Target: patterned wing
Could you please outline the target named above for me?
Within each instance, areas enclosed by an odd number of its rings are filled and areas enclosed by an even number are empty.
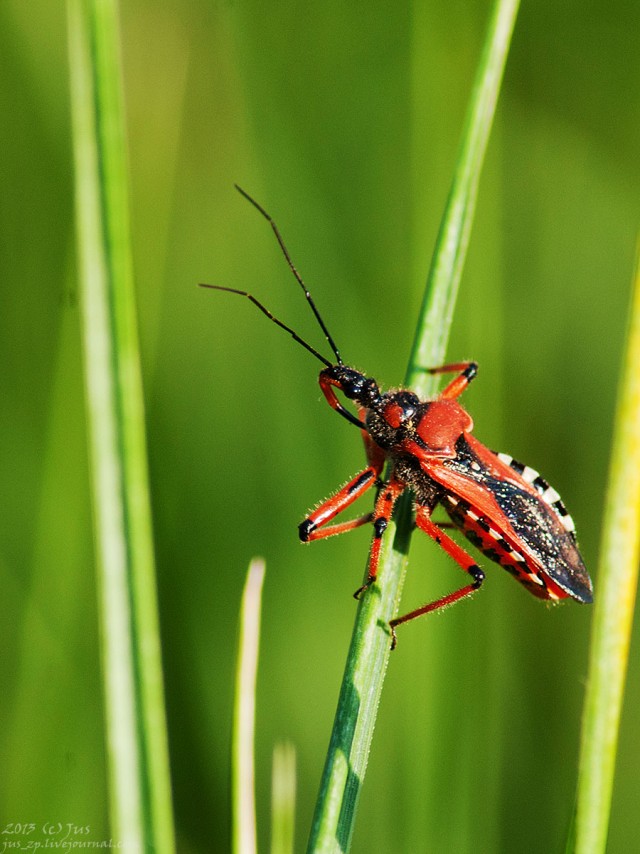
[[[442,503],[455,524],[491,559],[499,563],[511,572],[536,595],[542,598],[560,598],[569,596],[582,603],[591,603],[593,598],[592,584],[577,546],[573,522],[556,491],[534,470],[518,462],[508,455],[492,452],[470,435],[465,433],[457,442],[455,458],[441,461],[437,467],[428,471],[446,490]]]

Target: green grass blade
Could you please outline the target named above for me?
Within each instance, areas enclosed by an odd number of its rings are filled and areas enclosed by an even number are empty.
[[[603,530],[590,652],[590,663],[582,732],[575,831],[575,851],[579,854],[598,854],[605,851],[607,838],[618,736],[635,602],[640,554],[640,371],[640,254],[637,259],[631,317],[618,402]]]
[[[240,616],[240,628],[235,690],[232,747],[232,849],[235,854],[253,854],[257,851],[254,782],[254,756],[255,696],[260,634],[261,597],[265,571],[265,565],[263,559],[255,558],[250,564],[243,594]]]
[[[128,851],[173,852],[173,827],[147,475],[143,404],[132,277],[116,4],[107,0],[69,0],[68,11],[77,229],[88,424],[92,478],[105,696],[111,821],[114,837]]]
[[[474,85],[452,184],[440,229],[421,309],[406,376],[406,383],[424,396],[434,393],[437,380],[422,369],[443,363],[472,225],[482,165],[495,111],[511,37],[519,5],[519,0],[504,0],[495,4]]]
[[[294,850],[296,783],[296,758],[294,746],[288,742],[276,744],[273,754],[272,779],[272,798],[271,805],[272,827],[271,854],[293,854]]]
[[[404,576],[411,529],[411,508],[408,499],[399,503],[394,523],[387,529],[382,549],[378,581],[360,601],[348,656],[309,842],[308,852],[348,851],[352,837],[357,803],[366,768],[378,706],[390,651],[388,622],[397,612]],[[422,394],[433,392],[432,380],[419,369],[443,362],[458,287],[468,244],[483,159],[492,123],[518,6],[517,0],[496,0],[472,94],[455,173],[432,264],[407,373],[407,383]]]
[[[398,529],[396,537],[387,537],[382,546],[379,580],[360,600],[345,669],[309,844],[308,852],[348,851],[353,830],[357,804],[366,768],[381,691],[390,651],[389,619],[396,613],[409,543],[410,509],[404,504],[404,516],[397,517]],[[395,529],[395,523],[389,527]]]

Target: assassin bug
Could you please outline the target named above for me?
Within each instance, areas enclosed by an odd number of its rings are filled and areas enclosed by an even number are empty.
[[[428,369],[432,373],[453,373],[457,374],[434,399],[422,401],[410,390],[381,391],[376,380],[344,364],[339,351],[290,256],[274,219],[252,198],[236,184],[238,190],[270,224],[289,267],[298,282],[336,359],[330,362],[248,292],[220,286],[201,285],[246,297],[263,313],[326,366],[319,373],[319,385],[330,406],[362,431],[368,466],[308,515],[298,528],[301,541],[306,542],[338,534],[372,523],[374,531],[366,582],[353,594],[357,599],[376,581],[382,537],[399,496],[408,489],[413,493],[416,525],[436,542],[472,579],[462,588],[390,621],[392,648],[396,645],[396,626],[454,603],[479,589],[486,577],[473,558],[431,518],[435,507],[441,504],[453,523],[484,555],[502,566],[536,597],[548,600],[573,599],[580,603],[592,603],[592,584],[577,546],[574,524],[557,492],[533,469],[504,454],[491,451],[472,435],[473,421],[457,400],[477,373],[477,364],[471,360]],[[373,486],[379,488],[373,511],[350,521],[328,524]],[[357,415],[345,408],[336,395],[337,390],[356,405]],[[383,467],[390,462],[388,480],[382,481]]]

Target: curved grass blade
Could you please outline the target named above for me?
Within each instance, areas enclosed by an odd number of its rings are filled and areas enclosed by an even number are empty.
[[[405,570],[412,522],[410,500],[400,501],[394,521],[385,532],[378,581],[361,600],[358,609],[308,847],[309,852],[348,851],[351,842],[358,799],[365,773],[379,701],[390,651],[388,623],[397,611]],[[471,98],[455,173],[428,279],[407,374],[407,384],[424,396],[433,392],[433,379],[420,369],[443,363],[458,287],[466,254],[483,160],[492,123],[518,7],[518,0],[496,0]]]
[[[266,564],[259,558],[254,558],[250,564],[242,598],[233,720],[232,753],[232,849],[235,854],[254,854],[257,850],[254,785],[254,747],[256,678],[259,652],[261,599]]]
[[[590,663],[583,721],[579,770],[574,850],[580,854],[600,854],[606,847],[618,736],[628,659],[640,560],[640,371],[640,247],[636,262],[634,292],[626,352],[618,401],[602,538],[602,542],[590,653]]]
[[[68,11],[77,231],[87,411],[94,510],[105,712],[111,824],[114,838],[126,851],[172,853],[174,840],[149,501],[143,405],[132,276],[116,3],[111,0],[68,0]]]

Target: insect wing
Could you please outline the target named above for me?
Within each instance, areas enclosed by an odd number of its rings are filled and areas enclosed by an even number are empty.
[[[494,453],[468,434],[463,434],[457,442],[455,458],[437,461],[426,457],[421,463],[426,472],[446,490],[446,496],[442,503],[454,522],[472,539],[479,540],[478,545],[489,556],[509,569],[535,594],[543,598],[560,598],[563,593],[583,603],[593,602],[592,584],[577,546],[572,522],[557,494],[534,470],[522,465],[507,455]],[[554,595],[545,583],[545,576],[561,589]],[[486,547],[499,536],[503,549]]]

